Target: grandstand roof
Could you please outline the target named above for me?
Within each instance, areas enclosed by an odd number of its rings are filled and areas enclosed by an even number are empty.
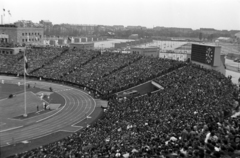
[[[222,47],[220,46],[219,46],[213,43],[209,44],[211,43],[191,43],[194,44],[201,45],[213,47]]]
[[[174,48],[177,49],[182,49],[191,48],[192,43],[186,43],[182,45],[179,45],[181,46]]]

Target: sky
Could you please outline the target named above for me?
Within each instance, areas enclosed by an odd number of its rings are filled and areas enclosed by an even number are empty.
[[[20,20],[30,20],[34,22],[38,22],[41,20],[49,20],[54,24],[60,24],[64,23],[75,24],[104,25],[144,26],[151,28],[158,26],[171,27],[176,27],[197,29],[202,28],[212,28],[220,30],[240,30],[240,0],[0,0],[0,7],[5,9],[4,23],[14,22]],[[10,9],[11,16],[7,13]],[[1,9],[1,15],[3,15],[3,9]]]

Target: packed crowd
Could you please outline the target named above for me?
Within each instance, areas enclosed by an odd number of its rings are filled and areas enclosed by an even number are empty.
[[[72,73],[67,76],[65,76],[64,80],[74,82],[76,82],[83,85],[88,85],[86,86],[92,87],[92,82],[97,81],[98,81],[103,78],[108,78],[109,75],[114,72],[119,70],[120,69],[128,66],[132,63],[140,59],[140,56],[138,56],[130,54],[125,54],[115,53],[105,52],[97,57],[86,64],[79,67]],[[100,82],[99,85],[101,84]]]
[[[9,73],[12,69],[11,65],[12,66],[13,66],[21,60],[22,60],[23,56],[23,53],[20,53],[16,55],[6,55],[0,54],[0,72]],[[22,64],[23,66],[23,63]]]
[[[51,158],[68,157],[87,157],[91,158],[110,157],[138,158],[141,157],[160,157],[164,158],[171,157],[208,158],[231,157],[238,157],[240,150],[240,139],[239,118],[230,117],[233,113],[234,105],[232,101],[233,95],[236,90],[230,79],[226,78],[221,74],[214,71],[206,70],[194,65],[190,64],[177,71],[159,77],[154,80],[161,84],[165,89],[149,95],[130,99],[123,102],[120,102],[114,98],[109,101],[109,109],[105,112],[103,117],[91,126],[64,139],[12,157],[47,157]]]
[[[55,58],[60,55],[63,51],[64,53],[64,49],[60,48],[50,47],[52,48],[34,49],[26,49],[26,56],[28,61],[29,69],[28,71],[30,72],[38,68],[40,68],[44,65],[48,64],[50,62]],[[24,61],[23,54],[22,52],[16,55],[0,55],[1,65],[0,69],[2,73],[3,72],[6,72],[16,74],[23,74],[23,67]]]
[[[91,87],[98,90],[99,91],[103,94],[109,94],[126,89],[139,84],[167,73],[173,70],[185,65],[185,63],[178,61],[171,60],[165,59],[160,59],[152,57],[142,57],[141,59],[131,64],[124,68],[109,75],[108,76],[90,83],[90,87]]]
[[[37,49],[33,49],[26,53],[28,59],[30,64],[29,69],[30,75],[35,76],[46,78],[58,79],[69,82],[80,84],[96,90],[104,95],[113,93],[141,83],[183,66],[186,64],[180,61],[176,61],[165,59],[159,59],[152,57],[145,57],[137,55],[131,54],[126,54],[106,52],[102,53],[95,51],[81,50],[83,51],[75,50],[77,51],[70,50],[64,51],[60,49],[53,51],[57,48],[49,48],[44,51]],[[18,72],[22,72],[22,68],[23,58],[17,62],[17,63],[13,65],[9,72],[14,73]],[[46,54],[50,54],[48,58]]]
[[[57,57],[55,60],[48,64],[47,64],[42,68],[37,71],[33,72],[32,75],[42,77],[48,78],[59,79],[66,75],[70,74],[71,72],[76,70],[86,62],[94,58],[99,55],[99,52],[91,51],[77,51],[67,50],[67,51],[62,54],[62,55]]]
[[[231,117],[235,112],[239,111],[238,96],[238,90],[236,86],[232,84],[231,79],[215,71],[205,69],[193,64],[170,60],[119,54],[99,54],[93,57],[86,53],[85,59],[76,58],[71,55],[66,55],[62,58],[55,58],[52,62],[62,63],[67,58],[76,59],[76,64],[70,66],[73,71],[63,77],[63,80],[67,80],[72,82],[83,83],[100,91],[104,95],[124,89],[151,79],[160,84],[164,89],[140,97],[127,99],[122,101],[112,97],[109,101],[109,107],[104,113],[103,117],[87,128],[73,134],[65,139],[22,153],[12,156],[13,158],[17,157],[30,158],[36,157],[53,158],[99,158],[106,157],[143,158],[148,157],[155,158],[189,157],[187,158],[227,158],[240,156],[240,121],[238,117]],[[59,66],[52,63],[44,68],[55,69]],[[47,77],[51,77],[52,71],[45,70]],[[83,80],[86,76],[90,81]],[[44,74],[40,68],[38,71]]]

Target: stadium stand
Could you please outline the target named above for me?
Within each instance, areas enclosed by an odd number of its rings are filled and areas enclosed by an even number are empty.
[[[231,82],[231,78],[224,76],[218,72],[205,69],[194,64],[166,59],[160,59],[127,54],[103,53],[83,50],[78,52],[49,48],[41,52],[33,49],[28,51],[28,56],[31,60],[32,69],[29,77],[41,77],[46,78],[51,81],[58,80],[65,84],[70,83],[88,87],[98,93],[100,98],[108,98],[108,107],[101,118],[87,128],[73,134],[62,140],[28,151],[11,156],[13,158],[31,158],[35,157],[56,158],[101,158],[105,157],[144,158],[148,157],[155,158],[168,158],[177,157],[200,158],[240,157],[240,118],[231,116],[239,110],[239,104],[235,106],[234,101],[239,101],[238,93],[239,93],[238,87]],[[121,102],[114,97],[109,95],[114,93],[142,83],[149,80],[153,80],[165,88],[150,94],[128,99]],[[0,72],[3,74],[17,74],[20,68],[17,68],[22,61],[18,60],[20,56],[10,57],[0,55]]]

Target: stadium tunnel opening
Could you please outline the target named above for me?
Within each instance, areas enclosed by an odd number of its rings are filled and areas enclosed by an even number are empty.
[[[165,88],[163,87],[157,83],[153,81],[149,81],[145,83],[144,83],[128,89],[120,92],[116,93],[116,98],[120,99],[124,99],[142,96],[148,94],[148,95],[152,93],[154,93],[160,90],[162,90]]]

